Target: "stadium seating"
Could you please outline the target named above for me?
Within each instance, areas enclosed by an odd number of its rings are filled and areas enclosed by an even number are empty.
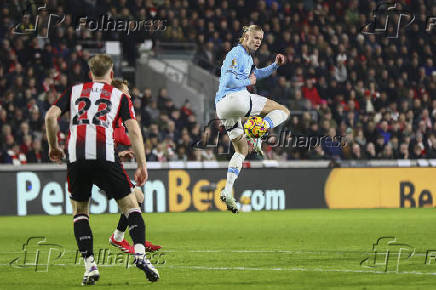
[[[243,25],[254,23],[261,25],[265,32],[264,41],[255,58],[256,66],[263,67],[272,61],[276,53],[284,53],[288,61],[272,77],[258,82],[257,92],[284,104],[296,112],[283,127],[292,132],[292,138],[303,137],[342,136],[343,145],[338,147],[322,141],[313,148],[307,146],[272,146],[264,144],[267,159],[284,160],[309,159],[313,160],[330,159],[340,160],[405,159],[436,158],[436,82],[435,35],[425,31],[425,14],[433,10],[430,1],[403,1],[416,16],[415,22],[393,39],[375,35],[363,35],[359,30],[371,20],[371,11],[376,8],[373,1],[325,1],[245,0],[234,1],[196,0],[153,1],[150,0],[114,1],[54,0],[49,3],[57,14],[66,14],[65,21],[49,30],[49,38],[15,34],[10,28],[21,22],[20,30],[32,29],[32,22],[21,15],[27,14],[37,15],[38,1],[28,1],[27,7],[20,1],[9,1],[2,5],[0,36],[1,41],[0,54],[0,163],[20,164],[47,161],[47,143],[43,126],[44,113],[62,92],[70,85],[87,80],[89,51],[80,44],[92,39],[98,42],[123,39],[124,62],[132,65],[138,56],[137,47],[147,39],[156,42],[194,42],[198,45],[193,61],[213,74],[219,70],[220,64],[227,51],[237,43]],[[147,157],[150,161],[219,160],[228,158],[209,150],[193,150],[191,144],[222,131],[217,124],[210,130],[203,131],[188,103],[181,107],[175,107],[164,87],[154,97],[148,89],[141,91],[133,87],[131,90],[136,97],[134,105],[145,132]],[[164,32],[133,33],[128,37],[114,33],[78,31],[72,28],[80,15],[101,15],[109,12],[115,17],[133,19],[167,19],[167,28]],[[229,139],[221,133],[216,152],[226,152]],[[69,124],[66,118],[61,127],[63,139]],[[40,22],[48,21],[50,15],[42,14]],[[93,6],[98,1],[106,4]]]

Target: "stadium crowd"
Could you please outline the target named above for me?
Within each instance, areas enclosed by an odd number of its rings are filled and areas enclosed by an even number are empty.
[[[0,162],[18,164],[48,161],[46,139],[43,118],[47,109],[68,86],[89,80],[87,62],[91,53],[81,44],[90,40],[102,43],[106,40],[122,40],[125,60],[132,65],[137,55],[137,46],[146,39],[169,42],[195,42],[199,45],[193,61],[212,73],[217,72],[226,53],[237,43],[243,26],[252,23],[260,25],[265,32],[263,43],[254,59],[257,66],[262,67],[270,63],[276,53],[284,53],[288,62],[269,78],[257,82],[255,90],[289,107],[292,118],[279,129],[290,130],[292,139],[318,137],[316,146],[311,147],[306,143],[289,141],[289,146],[272,146],[264,142],[265,158],[278,160],[321,159],[355,160],[436,158],[436,71],[434,51],[436,47],[436,34],[426,31],[426,16],[436,14],[436,7],[428,0],[399,0],[417,17],[407,29],[400,30],[398,38],[388,38],[383,35],[361,34],[361,28],[371,21],[371,13],[376,7],[376,1],[250,0],[159,0],[49,0],[48,4],[58,15],[66,14],[65,21],[45,32],[50,16],[47,11],[38,12],[38,0],[21,1],[11,0],[1,6],[0,49]],[[224,154],[229,148],[229,138],[221,133],[216,150],[194,150],[192,144],[223,131],[218,123],[204,131],[188,103],[177,109],[164,87],[154,96],[149,88],[141,91],[134,87],[131,90],[138,119],[144,130],[148,161],[227,160],[232,154]],[[166,31],[133,32],[132,34],[83,30],[77,31],[74,27],[78,17],[89,15],[96,17],[105,13],[124,19],[166,19]],[[13,33],[35,28],[32,19],[23,14],[40,15],[39,35],[49,34],[47,38]],[[62,118],[60,138],[65,139],[69,115]],[[261,158],[251,153],[248,159]]]

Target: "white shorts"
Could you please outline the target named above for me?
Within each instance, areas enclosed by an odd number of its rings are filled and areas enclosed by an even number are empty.
[[[242,123],[242,118],[252,116],[260,115],[266,103],[267,98],[256,94],[251,94],[246,90],[242,90],[237,92],[228,94],[216,104],[216,113],[223,123],[231,140],[236,138],[244,133]]]

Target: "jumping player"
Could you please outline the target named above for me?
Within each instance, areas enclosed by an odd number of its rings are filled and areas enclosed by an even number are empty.
[[[117,201],[118,206],[125,215],[128,221],[130,235],[134,243],[135,256],[134,265],[145,273],[147,279],[153,282],[159,280],[159,273],[145,256],[145,226],[138,203],[132,191],[132,185],[115,152],[113,137],[113,129],[120,118],[127,127],[134,152],[136,157],[137,167],[134,175],[136,184],[140,186],[144,185],[148,176],[143,141],[141,131],[137,122],[131,100],[123,93],[111,85],[113,77],[113,61],[108,55],[96,55],[89,60],[90,76],[92,82],[79,84],[72,87],[52,105],[46,114],[45,122],[49,147],[49,156],[52,161],[59,162],[63,156],[63,152],[59,147],[56,135],[58,128],[57,120],[65,111],[70,111],[71,116],[68,143],[67,177],[74,218],[74,233],[79,250],[84,260],[85,268],[82,285],[92,285],[101,278],[94,259],[93,246],[93,237],[89,222],[89,201],[93,184],[104,190]]]
[[[284,64],[286,58],[281,54],[277,54],[274,63],[262,69],[258,69],[254,66],[252,57],[261,44],[264,34],[262,29],[257,24],[243,27],[243,33],[238,45],[228,52],[221,68],[221,74],[219,87],[215,100],[216,110],[217,116],[221,119],[232,142],[235,151],[229,163],[227,174],[227,180],[225,188],[221,193],[221,200],[225,201],[227,205],[227,209],[235,213],[239,210],[233,196],[233,185],[241,170],[243,162],[248,152],[248,145],[247,140],[244,135],[242,124],[242,118],[257,115],[263,116],[268,128],[274,128],[289,118],[290,112],[285,106],[281,105],[274,101],[259,95],[249,93],[246,87],[251,85],[255,85],[256,80],[270,76],[280,65]],[[260,139],[256,143],[256,151],[261,151]]]
[[[118,223],[117,227],[109,239],[110,244],[118,248],[122,251],[126,253],[134,254],[134,247],[130,245],[128,241],[124,239],[124,233],[128,226],[128,221],[125,215],[121,213]],[[116,147],[119,151],[118,155],[122,161],[127,161],[133,158],[134,156],[133,152],[129,150],[121,150],[120,148],[123,146],[127,148],[132,145],[120,118],[118,123],[114,129],[114,140]],[[118,89],[131,99],[127,81],[125,80],[114,79],[112,82],[112,86]],[[134,191],[135,197],[141,209],[144,201],[144,194],[139,187],[135,186]],[[153,245],[151,242],[147,241],[145,242],[146,252],[154,252],[159,250],[162,247],[158,245]]]

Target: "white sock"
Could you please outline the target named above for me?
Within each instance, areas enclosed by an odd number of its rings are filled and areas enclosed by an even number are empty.
[[[232,195],[232,191],[233,185],[238,176],[238,174],[230,172],[227,173],[227,178],[226,182],[225,191],[227,195]]]
[[[225,189],[225,191],[228,196],[232,196],[232,193],[233,185],[238,176],[240,171],[242,168],[242,164],[245,158],[245,156],[244,155],[237,152],[235,152],[232,157],[229,163],[227,177]]]
[[[90,256],[86,258],[84,258],[84,262],[86,271],[89,271],[92,266],[97,266],[95,262],[94,257],[92,254],[91,256]]]
[[[267,123],[269,128],[274,128],[281,124],[283,122],[287,120],[289,116],[288,115],[287,113],[281,110],[274,110],[269,113],[268,113],[264,119]]]
[[[117,229],[115,229],[114,233],[114,237],[115,241],[120,242],[122,242],[124,238],[124,232],[120,231]]]
[[[140,255],[144,258],[143,259],[147,258],[145,256],[145,245],[143,244],[136,244],[134,245],[135,255]]]

